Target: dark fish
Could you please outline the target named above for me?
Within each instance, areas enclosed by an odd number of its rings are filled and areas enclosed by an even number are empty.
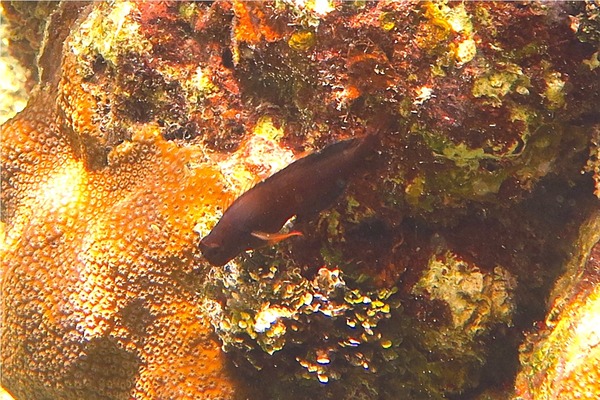
[[[332,144],[320,151],[309,155],[294,162],[244,193],[235,200],[209,234],[201,240],[199,246],[205,258],[213,265],[222,266],[243,251],[275,243],[288,237],[302,234],[298,232],[283,234],[277,233],[291,217],[296,216],[297,220],[308,219],[331,205],[345,188],[347,180],[376,143],[376,135],[371,134],[364,137],[351,139]]]

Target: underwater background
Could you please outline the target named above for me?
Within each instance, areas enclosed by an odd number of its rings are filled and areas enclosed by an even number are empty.
[[[599,1],[545,2],[278,0],[274,1],[113,1],[99,2],[2,2],[0,69],[1,261],[0,380],[6,399],[600,399],[600,7]],[[200,245],[232,204],[250,190],[260,194],[236,208],[219,245],[234,249],[231,260],[219,266]],[[263,217],[284,208],[292,213],[324,198],[332,200],[269,231]],[[359,158],[343,152],[346,143],[360,143],[370,136],[377,138]],[[246,252],[235,233],[237,228],[266,242]],[[287,179],[268,179],[278,171]]]

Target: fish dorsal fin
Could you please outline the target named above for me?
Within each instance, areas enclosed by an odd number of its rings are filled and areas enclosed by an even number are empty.
[[[232,205],[235,200],[261,182],[263,180],[258,176],[253,174],[252,178],[239,187],[242,189],[239,191],[232,190],[228,191],[222,203],[223,211],[225,211]]]
[[[253,177],[242,186],[242,190],[240,194],[241,195],[248,191],[258,184],[263,181],[258,175],[254,175]]]
[[[230,190],[223,194],[225,195],[224,196],[221,201],[222,211],[223,213],[231,206],[238,196],[235,192],[234,192]]]

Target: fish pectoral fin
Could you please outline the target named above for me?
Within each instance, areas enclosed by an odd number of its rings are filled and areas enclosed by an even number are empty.
[[[256,231],[257,232],[251,232],[251,235],[266,242],[270,245],[277,243],[293,236],[303,236],[302,232],[296,231],[292,231],[288,233],[279,233],[281,232],[272,233]]]

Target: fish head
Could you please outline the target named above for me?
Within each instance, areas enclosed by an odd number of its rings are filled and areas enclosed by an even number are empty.
[[[236,255],[235,252],[232,256],[232,251],[228,247],[221,243],[212,239],[210,235],[208,235],[199,242],[199,247],[205,259],[211,264],[216,266],[220,266],[224,265],[229,261]]]

